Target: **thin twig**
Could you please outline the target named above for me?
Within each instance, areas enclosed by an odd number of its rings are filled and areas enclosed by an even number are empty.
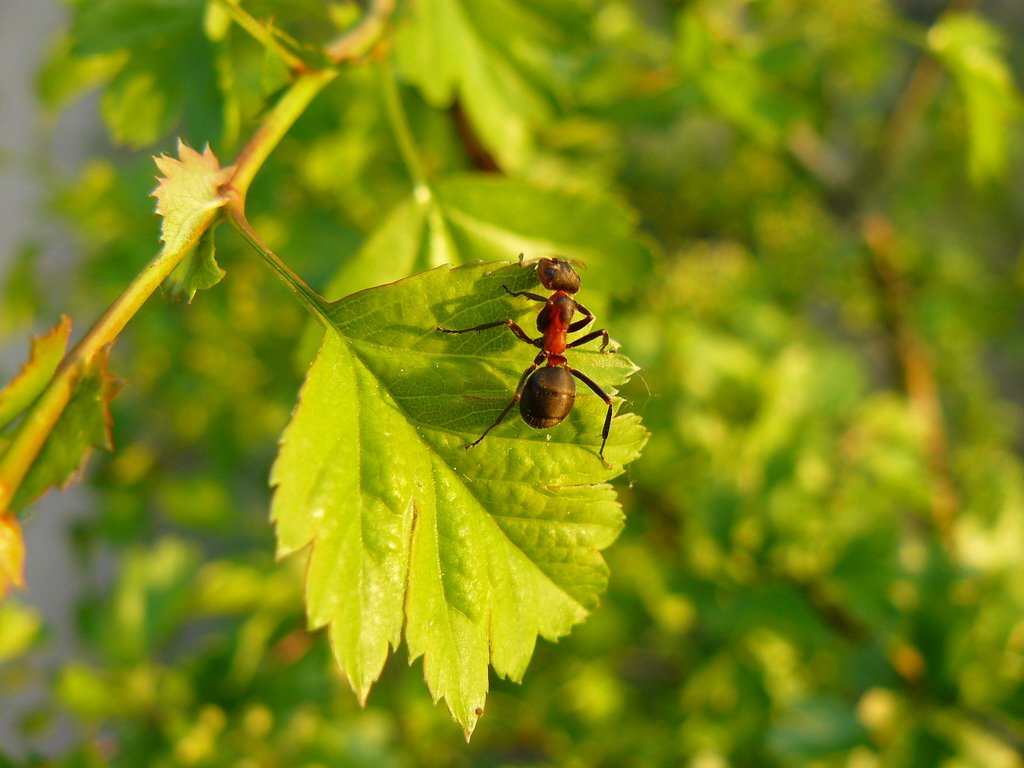
[[[915,329],[908,308],[913,300],[912,293],[896,257],[895,231],[888,217],[871,209],[871,198],[891,172],[896,159],[905,147],[933,100],[943,74],[942,64],[927,51],[923,50],[886,123],[875,155],[867,161],[851,216],[866,247],[869,271],[877,288],[882,305],[883,323],[889,331],[892,357],[896,363],[909,404],[921,430],[921,445],[929,475],[932,521],[945,549],[952,554],[955,549],[954,523],[959,500],[950,472],[949,448],[939,386],[928,346]],[[980,0],[952,0],[942,15],[967,12],[979,4]]]
[[[226,210],[229,218],[242,235],[261,255],[266,263],[290,290],[322,324],[326,325],[328,321],[328,303],[269,248],[251,226],[248,221],[238,199],[229,200]]]
[[[289,69],[296,71],[302,69],[304,61],[284,46],[273,28],[259,21],[242,8],[238,0],[219,0],[223,8],[228,14],[230,18],[266,49],[273,52]]]
[[[910,289],[895,260],[896,234],[889,220],[880,214],[868,214],[862,220],[861,235],[867,247],[869,269],[881,298],[883,323],[889,331],[892,355],[898,366],[911,411],[919,427],[922,448],[929,477],[932,521],[944,547],[951,555],[955,550],[954,522],[959,500],[950,473],[948,443],[938,384],[928,347],[916,331],[907,308],[911,301]]]
[[[360,22],[336,41],[328,45],[325,50],[330,60],[337,64],[343,61],[361,57],[366,55],[383,40],[395,9],[395,0],[374,0]]]

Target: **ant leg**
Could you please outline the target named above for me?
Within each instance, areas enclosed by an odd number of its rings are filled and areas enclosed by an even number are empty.
[[[511,319],[505,319],[491,322],[463,329],[450,329],[439,326],[435,329],[441,333],[456,334],[479,331],[501,326],[506,326],[517,338],[533,346],[537,346],[537,340],[531,338]]]
[[[526,291],[519,291],[513,292],[506,286],[502,284],[502,288],[511,296],[517,297],[522,296],[534,301],[546,303],[548,299],[546,297]]]
[[[587,334],[577,339],[566,345],[566,348],[574,348],[600,337],[602,338],[602,343],[599,350],[603,352],[609,343],[609,336],[606,329],[600,329]]]
[[[610,425],[612,420],[613,410],[612,398],[598,385],[594,381],[584,374],[574,369],[569,368],[570,373],[585,384],[599,397],[607,404],[607,411],[602,432],[602,443],[599,451],[599,455],[604,461],[603,452],[610,430]]]
[[[592,322],[595,318],[594,314],[582,304],[575,302],[575,309],[584,315],[583,318],[570,324],[567,328],[567,332],[575,332],[582,329]]]
[[[539,362],[535,360],[535,362],[525,370],[520,379],[512,399],[509,403],[499,415],[493,424],[486,429],[476,440],[465,446],[466,451],[480,443],[490,431],[499,425],[504,419],[517,402],[521,400],[523,390],[530,375],[538,368]],[[538,359],[542,359],[540,355]]]
[[[583,317],[574,323],[570,323],[566,329],[566,333],[574,333],[578,331],[582,331],[594,321],[594,313],[578,301],[577,304],[577,311],[583,312]],[[596,331],[572,342],[569,346],[572,347],[584,344],[600,336],[603,340],[601,343],[601,352],[608,344],[608,332],[603,329]]]

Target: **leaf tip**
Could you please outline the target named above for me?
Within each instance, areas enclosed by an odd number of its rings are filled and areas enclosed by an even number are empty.
[[[472,711],[467,723],[464,726],[464,733],[467,744],[470,743],[475,728],[480,718],[482,717],[484,710],[482,705],[477,705]]]

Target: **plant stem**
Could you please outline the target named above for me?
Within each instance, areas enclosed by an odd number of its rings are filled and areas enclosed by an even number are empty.
[[[392,64],[381,66],[378,71],[387,114],[402,157],[413,183],[413,195],[418,204],[426,208],[429,228],[433,242],[425,255],[453,253],[455,249],[441,200],[436,195],[417,147],[414,136],[401,100],[394,68]],[[433,261],[417,262],[416,266],[423,269],[441,265],[444,259]]]
[[[247,192],[256,174],[276,146],[317,94],[338,75],[338,70],[331,68],[302,71],[268,115],[238,156],[230,183],[243,210]],[[327,52],[332,61],[337,63],[363,55],[372,49],[381,39],[394,5],[393,0],[376,0],[358,25],[328,47]]]
[[[877,179],[887,174],[897,156],[903,149],[933,98],[944,72],[942,64],[932,55],[925,50],[919,58],[909,79],[887,121],[879,143],[876,156],[869,165],[865,180]],[[968,12],[979,4],[981,0],[952,0],[939,18],[947,17],[951,14]]]
[[[303,61],[297,56],[283,46],[271,28],[257,20],[242,8],[237,0],[219,0],[221,5],[233,21],[241,27],[268,50],[272,51],[288,67],[293,70],[297,70],[303,67]]]
[[[959,499],[950,471],[949,446],[939,387],[930,349],[913,324],[910,309],[912,295],[907,281],[899,266],[896,231],[889,219],[882,214],[870,213],[862,216],[861,235],[866,247],[869,270],[879,294],[883,325],[889,333],[890,353],[899,371],[910,411],[919,428],[920,444],[929,479],[932,522],[939,539],[948,553],[956,554],[955,525]]]
[[[383,39],[395,9],[395,0],[373,0],[367,12],[356,26],[344,34],[336,41],[328,45],[325,50],[329,58],[336,63],[366,55]]]
[[[872,209],[870,199],[891,172],[897,158],[933,100],[943,73],[942,64],[925,50],[921,55],[884,127],[876,154],[866,165],[865,182],[856,211],[862,240],[865,244],[869,271],[878,289],[884,325],[889,332],[890,355],[897,365],[910,409],[920,428],[921,446],[929,477],[932,524],[946,551],[951,555],[956,553],[955,523],[960,501],[950,468],[949,445],[937,374],[927,342],[914,327],[909,308],[913,297],[897,260],[895,230],[888,216]],[[980,0],[950,0],[941,17],[969,11],[979,4]]]
[[[337,76],[337,70],[306,71],[297,78],[274,107],[238,157],[230,185],[239,197],[243,209],[246,194],[255,176],[273,150],[316,95]]]
[[[0,514],[6,512],[15,493],[49,436],[70,399],[74,383],[82,370],[103,347],[114,342],[127,323],[186,255],[186,251],[164,249],[129,285],[63,360],[53,379],[20,426],[8,449],[0,459]],[[248,188],[259,169],[287,131],[314,97],[337,74],[333,69],[322,72],[311,72],[300,76],[273,109],[240,155],[227,188],[242,206]]]
[[[388,117],[397,142],[400,153],[414,183],[414,193],[417,199],[430,199],[433,195],[426,170],[418,151],[412,131],[402,104],[393,65],[385,65],[378,68],[379,76]]]
[[[328,313],[328,303],[297,274],[280,259],[262,240],[249,223],[241,207],[236,201],[231,201],[227,208],[229,218],[243,236],[263,257],[265,261],[288,288],[311,313],[315,315],[320,322],[326,325]]]

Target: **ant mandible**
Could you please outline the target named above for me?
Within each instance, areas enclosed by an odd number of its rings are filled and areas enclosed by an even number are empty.
[[[569,366],[564,352],[601,337],[600,351],[604,351],[610,340],[606,329],[593,331],[571,342],[567,342],[567,334],[582,330],[595,319],[590,311],[571,297],[580,289],[580,277],[568,261],[558,258],[540,258],[537,267],[537,274],[545,289],[555,291],[549,298],[526,291],[512,291],[506,286],[501,286],[510,295],[544,303],[535,323],[542,336],[531,339],[512,318],[485,323],[465,329],[450,329],[438,326],[436,331],[452,334],[475,332],[505,325],[518,339],[540,349],[532,364],[522,374],[512,399],[493,423],[473,442],[465,446],[467,450],[480,443],[490,431],[499,425],[518,401],[522,419],[533,428],[543,429],[556,425],[563,421],[573,408],[576,392],[574,377],[586,384],[607,406],[599,455],[604,460],[603,454],[613,414],[612,398],[588,376]],[[572,318],[577,310],[585,316],[574,322]]]

